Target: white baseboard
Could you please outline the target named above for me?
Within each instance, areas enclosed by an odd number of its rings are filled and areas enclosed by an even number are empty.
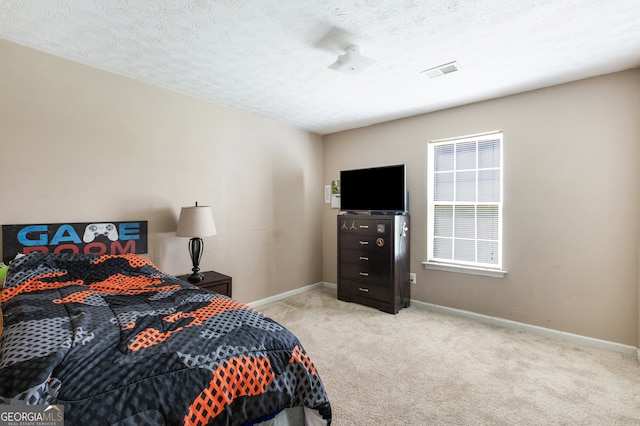
[[[326,282],[323,282],[322,285],[323,287],[332,289],[336,291],[337,291],[337,284],[330,283]]]
[[[615,352],[627,354],[633,356],[635,353],[640,363],[640,349],[633,346],[618,343],[551,329],[510,320],[442,306],[411,299],[411,304],[414,306],[442,313],[463,317],[483,323],[494,325],[507,328],[529,332],[562,341],[598,348]],[[246,304],[249,306],[255,308],[262,305],[280,300],[321,287],[329,288],[337,291],[337,285],[333,283],[323,282],[313,284]]]
[[[411,300],[412,305],[437,312],[459,316],[463,317],[484,323],[517,330],[525,331],[562,341],[588,346],[631,355],[636,353],[640,362],[640,349],[633,346],[618,343],[551,329],[510,320],[442,306],[414,300]]]
[[[302,293],[306,292],[319,287],[323,286],[324,282],[320,282],[282,293],[266,298],[255,301],[250,303],[245,304],[251,307],[255,308],[266,304],[284,299]]]

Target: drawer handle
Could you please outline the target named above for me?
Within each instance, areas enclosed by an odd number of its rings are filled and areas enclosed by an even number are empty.
[[[367,245],[370,243],[367,241],[360,241],[358,242],[362,245]]]
[[[359,287],[359,290],[363,292],[369,292],[369,290],[370,289],[366,288]]]
[[[370,259],[367,257],[360,256],[359,259],[360,260],[368,261]]]
[[[367,229],[370,227],[367,225],[359,225],[359,228]]]
[[[370,275],[366,272],[360,272],[359,275],[362,276],[367,277]]]

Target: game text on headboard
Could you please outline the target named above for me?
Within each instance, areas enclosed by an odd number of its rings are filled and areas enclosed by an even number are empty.
[[[2,225],[3,259],[6,263],[20,253],[27,254],[34,251],[56,253],[76,253],[99,254],[147,253],[147,233],[148,225],[147,221],[129,221],[125,222],[60,223],[46,224]]]

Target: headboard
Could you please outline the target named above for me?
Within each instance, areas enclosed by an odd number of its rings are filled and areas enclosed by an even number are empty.
[[[88,223],[25,224],[19,225],[2,225],[3,261],[7,262],[20,253],[26,254],[34,251],[60,253],[64,252],[73,253],[106,254],[136,253],[140,254],[147,253],[147,239],[148,225],[147,221],[137,221],[117,222],[99,221]]]

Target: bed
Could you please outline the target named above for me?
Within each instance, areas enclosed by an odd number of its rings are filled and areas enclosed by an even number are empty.
[[[35,252],[14,261],[8,271],[2,295],[3,330],[0,350],[0,404],[45,404],[63,407],[65,424],[154,425],[187,424],[191,425],[290,424],[327,425],[331,424],[331,408],[323,384],[313,363],[296,337],[280,324],[232,298],[199,288],[161,271],[148,259],[136,254],[102,255],[70,254],[48,254]]]

